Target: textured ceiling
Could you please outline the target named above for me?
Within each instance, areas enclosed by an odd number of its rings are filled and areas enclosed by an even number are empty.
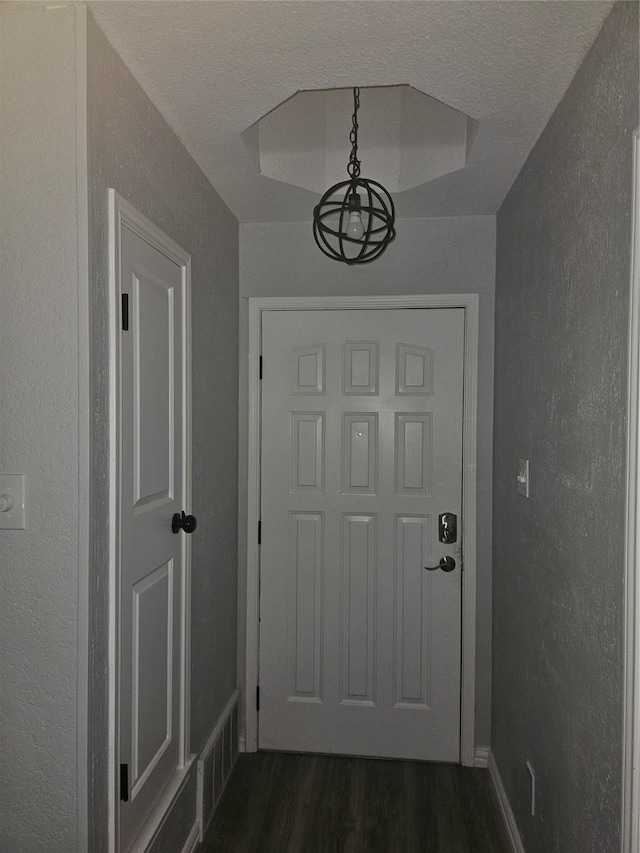
[[[96,0],[89,5],[104,32],[240,222],[309,220],[320,195],[263,176],[240,135],[285,100],[302,90],[408,84],[476,120],[477,132],[466,167],[394,196],[399,217],[444,216],[495,213],[595,37],[613,3],[573,0],[516,0],[498,3],[478,0],[177,0],[168,3],[163,0]],[[360,148],[364,176],[376,179],[366,171],[366,150]]]

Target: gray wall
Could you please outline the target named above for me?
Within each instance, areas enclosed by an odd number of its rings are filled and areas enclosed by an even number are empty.
[[[0,642],[3,683],[0,702],[0,725],[3,740],[0,779],[0,848],[4,851],[77,851],[82,833],[82,770],[80,756],[82,736],[78,708],[82,703],[79,614],[79,583],[85,568],[81,547],[86,538],[82,495],[80,389],[86,378],[86,353],[78,332],[87,283],[79,268],[78,195],[82,182],[76,159],[77,132],[76,85],[81,74],[76,57],[76,9],[71,5],[46,10],[41,4],[1,4],[0,195],[0,471],[27,474],[27,530],[0,531]]]
[[[238,266],[238,223],[91,19],[88,25],[88,125],[93,342],[94,482],[93,506],[95,551],[91,581],[93,677],[90,690],[92,731],[94,807],[105,802],[107,585],[106,542],[106,455],[107,391],[105,370],[108,360],[106,331],[108,280],[107,188],[115,189],[192,255],[193,425],[193,510],[198,519],[198,531],[193,535],[191,676],[192,752],[200,751],[236,685],[237,531]],[[93,849],[99,850],[104,831],[105,813],[93,825]]]
[[[632,132],[638,124],[638,6],[634,2],[616,5],[565,96],[542,135],[499,212],[497,238],[494,513],[493,751],[528,853],[606,853],[619,850],[621,803],[621,746],[623,650],[624,454],[632,160]],[[531,499],[516,494],[517,458],[531,459]],[[530,818],[525,760],[531,761],[538,776],[538,814]]]
[[[239,683],[244,684],[246,612],[246,518],[248,350],[248,296],[287,296],[418,294],[476,292],[480,294],[478,469],[478,532],[477,716],[476,731],[478,745],[488,745],[490,733],[491,486],[494,280],[495,276],[495,218],[490,216],[473,217],[402,220],[397,223],[398,237],[379,260],[361,267],[348,267],[325,257],[316,246],[311,231],[311,223],[253,224],[241,225],[240,254],[240,428],[239,509]]]

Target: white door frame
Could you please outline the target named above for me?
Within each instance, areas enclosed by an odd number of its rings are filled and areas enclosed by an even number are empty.
[[[139,212],[113,189],[108,190],[109,218],[109,445],[109,760],[108,853],[117,853],[119,846],[119,779],[116,770],[120,763],[118,737],[119,719],[119,664],[118,653],[119,609],[118,581],[119,577],[119,518],[120,506],[118,473],[121,442],[120,428],[121,300],[120,262],[121,258],[120,233],[124,225],[180,267],[182,271],[183,291],[183,336],[185,351],[183,383],[183,454],[187,462],[183,484],[185,512],[191,513],[191,321],[190,301],[191,257],[182,248]],[[180,675],[179,773],[165,790],[139,840],[144,850],[179,790],[194,758],[190,753],[190,609],[191,536],[182,536],[183,575],[181,588]]]
[[[462,585],[462,664],[461,687],[461,763],[466,766],[475,766],[475,668],[476,646],[476,483],[477,425],[478,314],[479,294],[427,295],[332,297],[249,297],[249,369],[247,543],[247,597],[245,709],[245,750],[249,752],[257,751],[258,717],[255,701],[259,670],[259,549],[257,536],[260,506],[261,463],[260,458],[261,425],[260,421],[261,399],[259,361],[261,350],[261,317],[264,310],[377,310],[411,308],[465,308],[465,324],[463,439],[463,483],[462,510],[464,543]]]
[[[638,532],[640,525],[640,129],[633,134],[633,187],[632,232],[629,320],[628,398],[627,417],[627,470],[625,560],[625,685],[624,689],[623,776],[622,853],[636,853],[640,848],[640,536]]]

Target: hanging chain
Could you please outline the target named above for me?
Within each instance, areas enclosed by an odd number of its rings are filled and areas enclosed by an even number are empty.
[[[349,137],[352,147],[347,168],[348,174],[352,180],[359,177],[361,163],[357,156],[358,140],[358,126],[357,115],[360,104],[360,89],[356,87],[353,88],[354,100],[354,110],[352,118],[352,128]]]

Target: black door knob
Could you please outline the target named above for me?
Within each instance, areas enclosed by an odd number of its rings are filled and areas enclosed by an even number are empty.
[[[184,510],[180,513],[174,513],[172,520],[172,530],[175,535],[181,530],[182,530],[186,533],[190,534],[195,531],[197,524],[197,519],[192,515],[185,515]]]

